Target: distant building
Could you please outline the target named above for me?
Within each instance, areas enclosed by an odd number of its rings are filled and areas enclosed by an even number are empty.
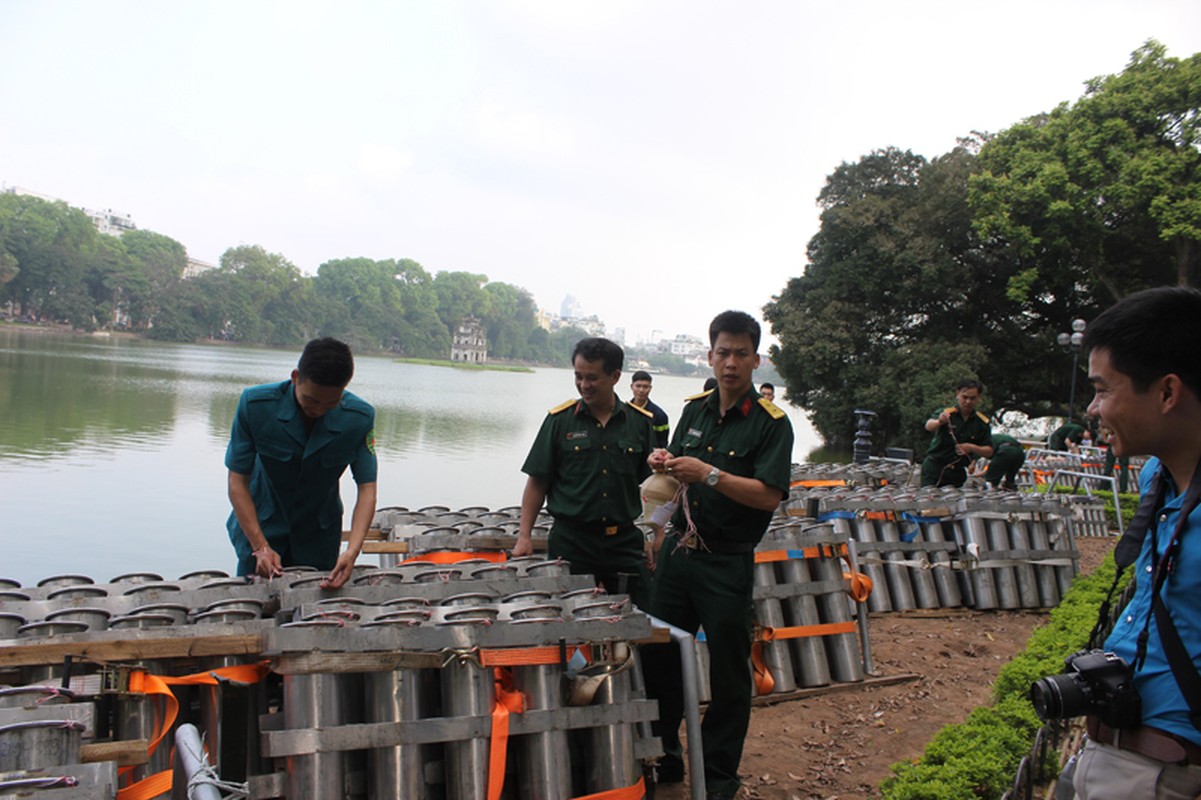
[[[184,270],[182,274],[182,279],[189,279],[194,278],[205,272],[216,268],[217,265],[188,256]]]
[[[128,231],[137,230],[137,226],[129,215],[113,211],[112,209],[98,210],[76,207],[87,215],[99,232],[108,235],[119,236]],[[6,193],[36,198],[47,202],[68,204],[65,200],[17,186],[12,186],[2,189]]]
[[[479,320],[472,315],[464,318],[453,334],[451,354],[451,361],[481,364],[486,363],[487,355],[487,339],[483,328]]]
[[[83,210],[89,217],[94,225],[100,233],[113,236],[120,236],[125,232],[137,230],[137,226],[129,215],[116,212],[111,209],[95,210],[83,208]]]
[[[560,313],[560,317],[567,319],[572,319],[582,317],[582,306],[575,297],[569,294],[565,296],[561,304]]]

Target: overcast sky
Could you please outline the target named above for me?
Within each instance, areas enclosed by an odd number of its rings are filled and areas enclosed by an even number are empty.
[[[939,156],[972,130],[994,132],[1081,95],[1087,78],[1122,71],[1134,49],[1155,37],[1177,58],[1201,51],[1201,3],[1196,0],[1052,0],[997,2],[596,2],[507,0],[494,2],[172,2],[0,0],[0,180],[93,208],[111,208],[186,245],[190,255],[213,263],[231,245],[258,244],[313,274],[322,262],[338,257],[413,258],[429,271],[464,270],[525,287],[542,307],[557,313],[566,293],[634,341],[652,332],[703,334],[713,313],[732,306],[755,314],[805,267],[805,245],[818,228],[816,197],[833,168],[887,145]]]

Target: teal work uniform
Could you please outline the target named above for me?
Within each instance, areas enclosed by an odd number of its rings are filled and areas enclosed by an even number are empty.
[[[1048,449],[1055,451],[1065,451],[1069,450],[1068,442],[1078,445],[1082,442],[1086,430],[1083,426],[1073,423],[1067,423],[1054,430],[1049,438]]]
[[[231,472],[250,476],[250,491],[262,531],[284,566],[310,566],[320,570],[333,569],[341,548],[343,513],[338,481],[348,465],[357,484],[376,482],[378,466],[374,448],[374,407],[348,391],[343,393],[340,403],[317,420],[310,434],[306,432],[302,413],[296,402],[291,380],[244,389],[238,404],[224,463]],[[234,513],[227,520],[228,533],[238,558],[238,575],[255,573],[256,559]]]
[[[645,562],[645,536],[633,522],[641,515],[640,483],[651,473],[647,461],[653,446],[650,413],[618,400],[606,424],[601,425],[583,400],[570,400],[549,411],[521,469],[524,473],[547,483],[547,510],[555,520],[548,538],[548,555],[568,561],[573,574],[594,574],[610,593],[629,593],[635,602],[644,606],[649,577]]]
[[[1013,437],[1005,434],[993,433],[991,437],[991,441],[994,452],[990,460],[985,476],[985,481],[992,486],[1002,486],[1008,489],[1016,489],[1016,478],[1026,458],[1026,451],[1019,441]]]
[[[678,544],[679,538],[668,538],[659,553],[650,614],[693,634],[703,626],[709,654],[711,699],[702,724],[706,790],[711,793],[735,795],[739,787],[738,770],[750,716],[753,685],[750,657],[752,642],[754,549],[769,525],[773,512],[748,507],[727,497],[717,488],[698,483],[687,486],[688,511],[703,544],[692,550]],[[786,414],[752,389],[722,416],[718,391],[711,391],[689,398],[676,427],[669,450],[676,456],[693,456],[729,474],[757,479],[788,496],[794,431]],[[672,646],[664,645],[647,648],[647,689],[660,703],[659,731],[665,750],[663,769],[682,772],[682,750],[678,732],[684,710],[678,657]],[[671,522],[677,537],[686,530],[687,522],[682,508]]]
[[[956,454],[956,444],[972,444],[985,447],[990,446],[991,431],[989,418],[978,411],[964,419],[957,406],[935,410],[930,419],[938,418],[945,410],[950,416],[950,425],[940,426],[934,433],[922,466],[921,477],[921,486],[950,486],[961,487],[967,481],[967,467],[974,457]]]

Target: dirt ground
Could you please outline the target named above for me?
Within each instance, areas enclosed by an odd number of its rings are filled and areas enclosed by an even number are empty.
[[[739,800],[866,800],[879,797],[875,789],[894,763],[919,757],[930,739],[945,725],[962,721],[972,709],[991,700],[992,683],[1000,668],[1024,648],[1031,631],[1046,621],[1044,612],[926,612],[873,615],[869,620],[873,658],[878,678],[915,676],[892,685],[845,685],[818,695],[754,708],[740,769],[744,785]],[[1116,539],[1078,537],[1082,571],[1091,571],[1114,545]],[[656,800],[685,800],[691,796],[686,784],[657,787]]]

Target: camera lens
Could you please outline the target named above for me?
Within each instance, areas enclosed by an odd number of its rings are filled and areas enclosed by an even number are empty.
[[[1076,674],[1058,674],[1034,682],[1031,687],[1030,696],[1036,713],[1041,720],[1063,719],[1080,715],[1086,712],[1091,704],[1083,683]]]

